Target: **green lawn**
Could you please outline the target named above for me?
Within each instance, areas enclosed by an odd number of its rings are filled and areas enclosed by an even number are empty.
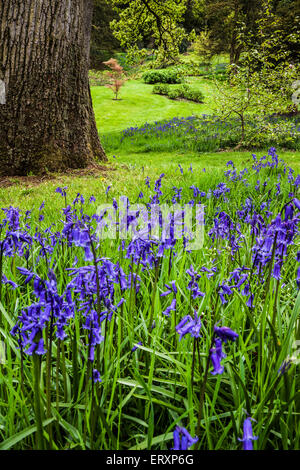
[[[113,100],[113,92],[109,89],[103,86],[93,86],[91,90],[95,113],[97,126],[100,134],[104,134],[108,132],[120,131],[128,127],[141,125],[147,122],[152,122],[164,119],[171,119],[176,116],[183,117],[199,114],[203,114],[211,112],[213,85],[208,80],[200,79],[187,79],[187,83],[191,81],[194,87],[203,91],[206,101],[202,104],[192,102],[171,100],[164,96],[152,94],[153,85],[144,84],[141,80],[131,80],[126,82],[120,93],[120,100],[117,101]]]

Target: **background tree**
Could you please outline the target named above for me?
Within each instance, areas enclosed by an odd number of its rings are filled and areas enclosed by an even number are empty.
[[[196,39],[193,44],[193,48],[194,52],[198,55],[205,65],[209,66],[214,55],[215,47],[216,49],[216,44],[215,44],[211,33],[207,31],[202,31],[197,35]]]
[[[119,41],[115,38],[109,24],[115,19],[118,19],[118,14],[112,8],[110,0],[94,0],[94,7],[92,25],[91,41],[90,60],[90,68],[98,70],[103,69],[103,62],[109,60],[117,50],[121,50]]]
[[[269,62],[265,62],[261,68],[255,71],[250,67],[246,65],[241,66],[232,65],[229,69],[234,67],[234,73],[230,74],[230,82],[224,83],[215,80],[216,90],[214,95],[215,107],[215,112],[220,118],[225,120],[231,117],[236,117],[240,131],[240,140],[238,147],[245,145],[249,146],[257,143],[260,138],[264,139],[267,133],[270,136],[271,132],[274,144],[281,136],[290,132],[290,122],[285,120],[278,121],[274,124],[269,120],[270,115],[284,115],[288,113],[296,107],[292,100],[293,91],[294,89],[293,85],[298,76],[299,69],[292,65],[287,65],[284,63],[278,64],[276,68],[270,66]],[[255,115],[255,126],[251,123]]]
[[[293,1],[285,2],[270,0],[261,0],[261,7],[258,15],[256,19],[256,26],[255,31],[249,32],[243,37],[245,54],[243,62],[247,63],[254,70],[263,68],[267,62],[270,67],[276,67],[284,63],[288,65],[292,63],[299,63],[299,51],[300,31],[300,5],[299,1],[295,2]],[[287,4],[293,12],[292,18],[287,9]],[[287,29],[286,22],[289,24]]]
[[[256,19],[259,12],[261,0],[205,0],[205,15],[207,27],[211,34],[214,40],[213,54],[229,53],[230,59],[230,64],[238,64],[243,50],[243,37],[256,27]]]
[[[111,22],[111,27],[115,36],[120,42],[121,46],[129,49],[133,48],[138,49],[145,37],[152,37],[160,65],[165,65],[170,62],[175,62],[178,57],[180,45],[187,35],[184,29],[181,25],[186,8],[187,0],[148,0],[111,0],[112,6],[119,15],[119,19]]]
[[[206,0],[187,0],[185,12],[183,18],[183,26],[186,32],[190,34],[193,30],[197,34],[207,29],[207,23],[205,15],[205,10]]]
[[[300,54],[299,46],[300,38],[300,0],[275,0],[273,5],[274,11],[278,19],[278,26],[282,33],[282,40],[285,45],[285,49],[289,52],[288,61],[295,63],[299,62]]]
[[[47,170],[60,170],[66,168],[80,168],[85,166],[96,158],[104,160],[106,156],[100,143],[96,126],[89,87],[88,75],[90,40],[93,0],[8,0],[0,3],[0,79],[5,85],[5,104],[0,104],[0,173],[8,175],[25,175],[31,172],[37,173]]]

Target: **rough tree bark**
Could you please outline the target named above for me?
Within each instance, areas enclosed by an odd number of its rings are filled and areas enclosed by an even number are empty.
[[[90,32],[92,18],[93,0],[0,0],[0,175],[25,175],[30,172],[38,173],[69,168],[82,168],[95,159],[107,160],[99,139],[92,104],[88,79]]]

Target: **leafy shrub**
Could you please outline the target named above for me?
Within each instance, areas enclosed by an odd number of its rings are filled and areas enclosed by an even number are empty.
[[[167,95],[170,99],[175,99],[182,98],[182,93],[180,89],[178,88],[172,88],[174,89],[170,89]]]
[[[171,99],[176,99],[181,98],[197,102],[203,102],[204,96],[201,91],[191,89],[187,84],[183,84],[177,87],[170,88],[167,84],[156,84],[153,89],[153,93],[157,94],[166,95]]]
[[[190,89],[185,93],[184,98],[189,100],[201,103],[204,101],[204,96],[202,92],[198,90],[194,90]]]
[[[169,93],[170,89],[168,85],[169,84],[156,84],[153,88],[152,92],[155,94],[166,95]]]
[[[177,70],[171,69],[167,69],[163,70],[150,70],[144,73],[143,78],[144,82],[148,84],[164,83],[175,84],[180,83],[182,82],[182,78],[180,74]]]

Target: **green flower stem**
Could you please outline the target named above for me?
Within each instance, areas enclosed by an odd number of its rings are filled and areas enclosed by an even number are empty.
[[[41,404],[40,389],[40,379],[41,375],[40,362],[40,358],[37,354],[33,353],[33,357],[32,358],[33,362],[34,378],[34,405],[36,421],[37,429],[37,450],[45,450],[43,433],[42,418]]]

